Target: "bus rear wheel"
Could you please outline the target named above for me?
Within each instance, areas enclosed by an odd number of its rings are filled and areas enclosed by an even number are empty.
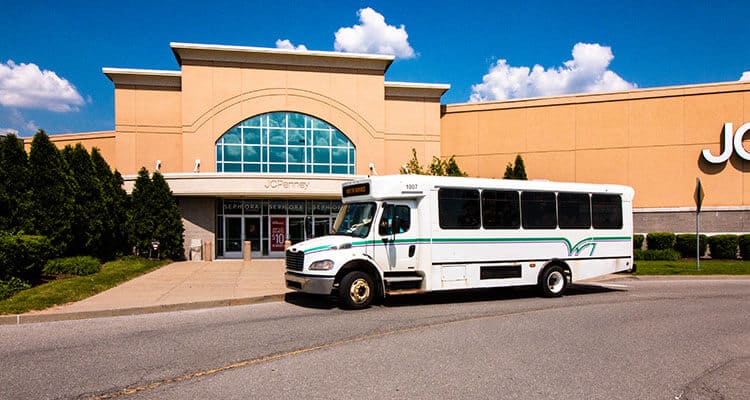
[[[360,271],[352,271],[345,275],[341,282],[339,290],[339,296],[342,307],[350,309],[361,309],[369,307],[375,294],[375,289],[372,278],[367,273]]]
[[[541,293],[544,297],[561,297],[567,288],[569,280],[563,268],[558,265],[552,265],[544,270],[539,282],[539,286]]]

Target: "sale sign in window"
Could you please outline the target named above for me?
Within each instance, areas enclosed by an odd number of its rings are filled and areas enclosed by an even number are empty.
[[[272,217],[271,222],[270,239],[271,243],[270,248],[271,252],[284,251],[284,245],[286,238],[286,217]]]

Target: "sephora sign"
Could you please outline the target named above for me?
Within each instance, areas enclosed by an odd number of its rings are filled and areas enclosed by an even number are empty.
[[[717,156],[712,155],[709,149],[703,149],[702,154],[706,161],[715,164],[720,164],[726,162],[731,156],[733,150],[740,157],[745,160],[750,161],[750,153],[743,146],[743,137],[750,129],[750,122],[743,124],[733,133],[733,124],[728,122],[724,124],[723,139],[722,145],[723,149],[722,153]]]

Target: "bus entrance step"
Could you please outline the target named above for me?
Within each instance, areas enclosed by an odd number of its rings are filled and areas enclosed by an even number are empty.
[[[420,276],[397,276],[393,277],[385,277],[385,285],[388,292],[399,290],[409,290],[420,289],[422,285],[423,278]]]

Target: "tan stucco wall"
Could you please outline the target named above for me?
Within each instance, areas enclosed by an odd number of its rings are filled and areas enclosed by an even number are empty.
[[[74,146],[80,142],[90,153],[93,148],[98,148],[103,158],[112,166],[112,162],[115,158],[116,154],[115,131],[104,131],[102,132],[95,132],[64,134],[55,134],[49,135],[49,139],[57,148],[62,149],[68,145]],[[24,138],[24,147],[28,154],[30,150],[33,138]]]
[[[694,207],[693,194],[696,177],[700,177],[706,193],[704,206],[750,206],[750,163],[735,155],[724,165],[711,165],[701,158],[701,150],[707,148],[715,155],[719,154],[724,123],[732,121],[735,130],[750,119],[750,82],[690,86],[603,94],[595,94],[499,102],[448,105],[441,120],[441,153],[443,157],[455,155],[460,166],[472,176],[502,178],[507,162],[512,162],[517,154],[522,154],[529,178],[565,181],[626,184],[636,188],[635,207],[647,208]],[[750,148],[750,135],[745,135],[745,149]]]

